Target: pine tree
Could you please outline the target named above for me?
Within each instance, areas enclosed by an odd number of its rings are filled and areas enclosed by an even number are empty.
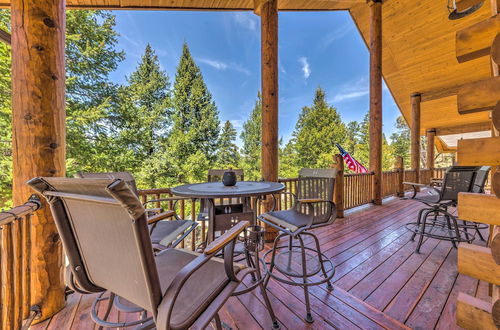
[[[234,168],[238,166],[240,158],[239,153],[238,147],[235,143],[237,133],[230,121],[226,121],[221,132],[219,140],[218,154],[217,167],[222,168],[227,168],[231,167]]]
[[[394,155],[403,157],[404,164],[409,165],[410,159],[410,130],[403,116],[399,116],[396,120],[395,126],[396,130],[390,137],[392,148],[393,146]]]
[[[172,155],[172,160],[179,182],[199,181],[205,179],[209,168],[215,164],[218,144],[219,125],[218,110],[205,83],[201,72],[191,56],[188,46],[184,43],[180,60],[176,73],[172,103],[173,107],[172,119],[173,123],[172,129],[169,139],[169,148]]]
[[[303,108],[292,134],[297,155],[295,162],[296,166],[300,168],[307,167],[318,168],[331,166],[333,154],[338,152],[335,143],[342,143],[346,136],[346,127],[336,109],[327,103],[324,90],[318,87],[315,93],[313,104],[310,108],[307,106]]]
[[[262,116],[262,101],[260,92],[259,92],[253,109],[248,119],[243,125],[243,129],[240,135],[243,144],[242,149],[241,166],[245,172],[245,177],[251,180],[258,180],[261,176],[261,132],[262,122],[261,124]]]

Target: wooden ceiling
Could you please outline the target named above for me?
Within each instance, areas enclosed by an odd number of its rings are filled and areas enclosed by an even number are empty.
[[[456,87],[466,83],[490,77],[490,59],[486,56],[462,63],[457,62],[455,40],[456,32],[473,24],[484,20],[491,16],[490,1],[486,1],[480,10],[467,17],[457,20],[448,20],[447,0],[383,0],[383,75],[390,90],[404,117],[409,121],[410,115],[410,94],[417,92],[422,93],[421,126],[423,135],[427,129],[465,126],[472,127],[476,124],[489,122],[489,112],[482,112],[460,115],[457,110]],[[69,8],[133,9],[156,10],[253,10],[254,0],[66,0]],[[369,6],[365,0],[279,0],[279,10],[349,10],[366,43],[369,37]],[[8,7],[11,0],[0,0],[0,7]]]

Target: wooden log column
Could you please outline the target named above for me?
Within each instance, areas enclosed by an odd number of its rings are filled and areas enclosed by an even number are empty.
[[[337,170],[334,187],[334,202],[336,206],[337,218],[343,218],[344,216],[344,162],[343,158],[339,153],[334,156],[334,163],[333,167]]]
[[[434,167],[435,159],[435,142],[436,130],[434,129],[428,129],[426,133],[427,140],[426,153],[426,168],[431,169],[431,171]]]
[[[15,205],[23,204],[33,192],[25,183],[30,179],[37,176],[65,176],[65,12],[65,0],[42,1],[34,0],[11,0],[12,36],[12,95],[13,117],[13,197]],[[42,314],[38,321],[48,318],[63,308],[65,304],[62,246],[48,206],[45,206],[32,217],[31,236],[32,243],[31,256],[31,268],[24,271],[31,271],[31,304],[40,306]]]
[[[373,203],[379,206],[382,202],[382,185],[381,181],[382,177],[382,0],[371,0],[370,3],[370,98],[370,124],[369,128],[370,146],[370,152],[369,161],[370,170],[374,172],[373,181]]]
[[[278,15],[277,0],[267,0],[260,3],[259,10],[261,18],[261,59],[262,93],[262,140],[261,163],[261,174],[263,179],[267,181],[278,181]],[[274,240],[277,231],[270,226],[266,226],[266,241]],[[264,205],[265,210],[271,210],[271,200],[269,197]]]
[[[404,183],[403,185],[404,179],[404,161],[403,157],[397,155],[395,165],[395,170],[397,171],[398,175],[398,186],[396,194],[397,197],[404,197]]]
[[[420,114],[421,110],[420,106],[421,100],[421,93],[415,93],[411,95],[411,144],[411,169],[415,171],[416,175],[415,180],[418,183],[420,179]]]

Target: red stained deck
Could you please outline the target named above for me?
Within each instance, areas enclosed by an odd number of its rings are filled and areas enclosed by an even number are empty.
[[[324,253],[332,259],[337,268],[334,278],[334,292],[327,291],[324,285],[311,288],[311,303],[315,320],[314,324],[307,324],[303,318],[305,314],[303,292],[300,287],[293,287],[271,280],[267,290],[283,329],[352,329],[356,328],[369,329],[387,328],[394,329],[407,327],[422,329],[457,329],[455,322],[455,300],[458,292],[464,292],[484,299],[488,298],[488,284],[457,273],[456,264],[457,252],[449,242],[426,239],[419,254],[413,253],[417,243],[410,241],[410,234],[403,225],[407,222],[414,221],[421,204],[414,201],[393,200],[384,202],[384,206],[370,206],[347,213],[346,218],[337,220],[334,224],[316,231]],[[235,329],[268,329],[271,322],[259,294],[255,292],[230,299],[221,312],[221,319]],[[51,319],[32,327],[32,329],[93,329],[94,325],[89,315],[90,306],[95,296],[71,294],[68,298],[67,307]],[[113,313],[110,320],[123,320],[124,314]],[[485,244],[477,239],[476,244]]]

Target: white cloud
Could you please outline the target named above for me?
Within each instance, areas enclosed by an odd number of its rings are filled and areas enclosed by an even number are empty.
[[[234,13],[233,17],[236,23],[241,26],[247,28],[252,31],[256,31],[257,27],[257,21],[253,16],[253,14],[249,13],[237,12],[235,13]]]
[[[333,42],[342,38],[348,34],[352,30],[354,26],[354,22],[350,22],[343,25],[339,27],[335,30],[325,36],[322,40],[321,46],[326,48],[326,47],[330,46]]]
[[[206,58],[197,58],[197,62],[198,61],[214,68],[217,70],[223,71],[229,69],[246,75],[249,76],[251,75],[251,71],[241,65],[240,64],[231,62],[232,63],[226,63],[222,61],[215,60]]]
[[[299,60],[302,66],[302,71],[305,79],[306,77],[306,79],[310,76],[311,72],[310,66],[306,57],[300,57]]]
[[[243,120],[239,119],[235,119],[233,120],[229,120],[230,122],[237,131],[241,130],[243,127]]]
[[[203,58],[198,58],[198,61],[202,63],[206,64],[218,70],[226,70],[228,66],[226,63],[219,61]]]
[[[347,100],[355,99],[369,94],[369,84],[368,77],[364,76],[356,80],[353,80],[347,83],[340,87],[340,91],[335,95],[331,101],[331,103],[336,103],[341,102]]]

